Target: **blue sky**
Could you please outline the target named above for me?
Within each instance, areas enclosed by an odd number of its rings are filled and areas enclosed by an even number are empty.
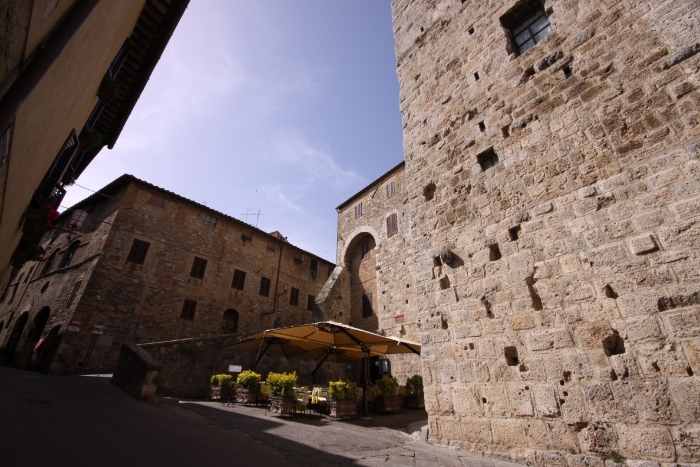
[[[103,150],[76,183],[95,191],[126,172],[242,220],[246,212],[262,210],[258,226],[267,231],[280,230],[293,244],[335,261],[337,215],[334,207],[402,160],[401,124],[390,0],[354,0],[347,2],[324,0],[198,0],[192,1],[113,150]],[[76,186],[70,188],[62,205],[69,206],[92,193]],[[256,218],[247,218],[254,226]]]

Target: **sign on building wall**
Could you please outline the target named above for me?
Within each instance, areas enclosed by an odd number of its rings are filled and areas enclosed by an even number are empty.
[[[67,331],[76,332],[80,332],[81,320],[80,318],[75,318],[71,320],[70,325],[67,327]]]
[[[233,373],[241,373],[242,371],[242,366],[240,365],[228,365],[228,372]]]
[[[91,332],[92,334],[103,335],[105,326],[103,325],[94,325],[94,326]]]

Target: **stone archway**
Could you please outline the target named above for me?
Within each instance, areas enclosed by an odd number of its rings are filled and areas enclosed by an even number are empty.
[[[34,348],[41,337],[50,315],[50,308],[46,305],[36,314],[29,329],[16,363],[14,367],[22,368],[28,365],[32,357]]]
[[[239,318],[239,314],[236,310],[232,309],[227,309],[223,315],[222,330],[222,334],[230,334],[238,332]]]
[[[356,228],[346,237],[350,239],[348,242],[343,241],[339,245],[338,263],[340,264],[344,263],[349,264],[351,259],[351,255],[357,245],[368,235],[374,238],[376,243],[377,239],[381,238],[378,232],[372,227],[363,225]]]
[[[378,329],[377,303],[378,297],[376,262],[377,248],[376,237],[364,231],[352,239],[346,252],[346,261],[349,272],[350,286],[350,319],[353,326],[373,332]]]
[[[17,320],[9,337],[3,353],[3,360],[7,362],[11,361],[13,357],[20,340],[22,334],[28,320],[28,312],[24,311]]]

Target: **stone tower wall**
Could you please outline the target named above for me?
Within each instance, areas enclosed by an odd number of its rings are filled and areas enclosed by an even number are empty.
[[[423,373],[432,442],[458,445],[513,461],[542,466],[603,465],[592,453],[618,453],[630,459],[666,463],[700,463],[700,296],[700,72],[700,3],[696,1],[548,0],[544,5],[554,30],[550,36],[518,57],[501,19],[517,1],[444,0],[440,1],[392,0],[403,125],[417,317],[421,328]],[[492,148],[500,163],[485,171],[478,159]]]

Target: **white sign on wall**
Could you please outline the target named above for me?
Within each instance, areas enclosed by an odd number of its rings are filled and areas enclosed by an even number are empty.
[[[229,365],[228,368],[228,372],[233,373],[241,373],[242,371],[242,366],[240,365]]]

